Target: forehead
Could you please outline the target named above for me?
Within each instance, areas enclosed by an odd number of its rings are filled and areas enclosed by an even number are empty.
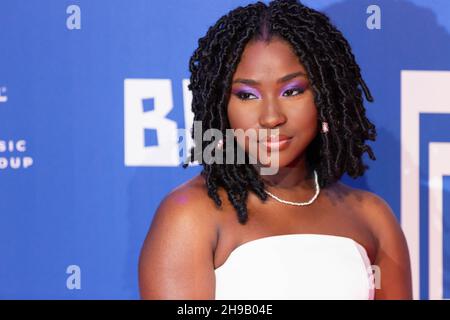
[[[300,62],[291,45],[287,41],[277,38],[273,38],[270,42],[256,41],[249,42],[245,47],[235,73],[234,77],[245,76],[251,76],[258,77],[258,75],[263,76],[273,75],[275,77],[281,74],[283,75],[289,72],[296,71],[302,71],[306,73],[304,66]]]

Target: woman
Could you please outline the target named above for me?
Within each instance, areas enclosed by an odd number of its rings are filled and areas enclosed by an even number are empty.
[[[376,138],[375,126],[365,117],[361,87],[368,101],[373,101],[347,41],[324,14],[311,9],[294,0],[279,0],[266,4],[259,2],[235,9],[219,19],[199,41],[199,45],[190,60],[191,81],[189,88],[193,94],[192,108],[195,121],[200,121],[204,130],[215,128],[223,132],[227,129],[277,130],[278,143],[269,139],[258,143],[277,163],[277,173],[263,175],[261,169],[273,160],[263,163],[261,155],[250,150],[245,140],[238,139],[238,147],[258,159],[257,163],[204,163],[201,174],[181,185],[165,197],[158,208],[142,248],[139,265],[140,296],[145,299],[412,299],[410,262],[405,237],[389,205],[376,194],[348,186],[339,181],[344,173],[354,178],[362,176],[368,167],[361,159],[365,151],[375,161],[373,151],[365,142]],[[191,150],[191,159],[198,159],[198,153],[205,149],[205,141],[195,141],[200,150]],[[219,140],[216,151],[230,152],[229,145]]]

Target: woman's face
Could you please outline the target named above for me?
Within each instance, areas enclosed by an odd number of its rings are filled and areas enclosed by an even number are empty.
[[[288,165],[300,156],[304,155],[306,149],[318,132],[317,119],[317,110],[315,105],[313,92],[310,86],[306,71],[291,47],[286,41],[274,37],[270,43],[259,41],[249,42],[245,48],[239,64],[233,77],[231,92],[227,111],[230,124],[232,129],[254,129],[257,133],[262,129],[279,129],[280,139],[282,139],[281,135],[289,137],[289,141],[283,143],[278,147],[267,148],[266,144],[258,143],[258,148],[263,148],[269,152],[269,159],[275,152],[278,156],[278,166],[283,167]],[[247,137],[245,145],[242,139],[237,139],[240,146],[260,161],[260,158],[248,146],[252,139]]]

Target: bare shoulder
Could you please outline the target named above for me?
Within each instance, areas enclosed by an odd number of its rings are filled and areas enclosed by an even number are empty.
[[[376,231],[384,230],[385,231],[389,230],[392,232],[401,232],[400,225],[396,216],[391,206],[387,202],[387,201],[377,194],[373,192],[366,190],[351,187],[351,191],[353,195],[353,199],[361,210],[358,210],[367,217],[368,221],[370,221],[372,229]]]
[[[393,210],[386,200],[374,192],[349,186],[339,181],[338,186],[339,190],[343,191],[342,193],[347,195],[348,202],[352,207],[358,208],[357,212],[366,220],[374,234],[379,234],[381,230],[390,230],[393,232],[401,232],[398,220]]]
[[[197,176],[174,189],[162,199],[155,213],[150,227],[142,247],[139,262],[139,282],[141,298],[148,299],[208,299],[213,297],[214,279],[214,271],[213,258],[214,250],[217,239],[217,224],[201,177]]]
[[[406,238],[398,220],[394,212],[385,199],[375,193],[365,190],[345,186],[351,194],[352,201],[355,201],[354,205],[358,205],[360,214],[364,215],[369,226],[376,238],[377,242],[377,248],[376,259],[374,264],[377,268],[375,275],[379,277],[379,286],[376,291],[375,296],[376,299],[412,299],[412,283],[409,250]]]
[[[339,194],[345,195],[347,200],[346,200],[349,205],[356,207],[358,212],[368,218],[375,227],[381,224],[398,225],[397,219],[394,212],[389,204],[380,196],[373,192],[366,190],[352,187],[339,181],[336,185],[336,189],[339,190]]]
[[[212,211],[215,208],[212,201],[207,194],[208,190],[206,184],[205,179],[199,174],[180,185],[174,189],[163,199],[162,204],[163,205],[170,203],[177,205],[181,205],[187,208],[191,211],[197,211],[196,215],[200,215],[204,218],[210,216],[214,218]]]
[[[181,228],[188,229],[192,232],[195,228],[196,232],[204,229],[205,232],[215,232],[216,222],[214,218],[213,207],[210,200],[207,195],[206,187],[203,179],[199,174],[174,189],[162,199],[154,215],[152,223],[152,227],[156,228],[163,224],[167,227],[174,231],[181,231],[174,228]]]

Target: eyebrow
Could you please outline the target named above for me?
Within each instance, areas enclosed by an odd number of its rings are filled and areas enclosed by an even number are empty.
[[[280,83],[282,83],[290,80],[298,76],[302,76],[307,77],[307,75],[303,72],[301,71],[293,73],[289,74],[288,74],[282,77],[275,82]],[[237,78],[231,83],[241,83],[251,85],[256,85],[261,84],[257,81],[252,79],[247,79]]]

